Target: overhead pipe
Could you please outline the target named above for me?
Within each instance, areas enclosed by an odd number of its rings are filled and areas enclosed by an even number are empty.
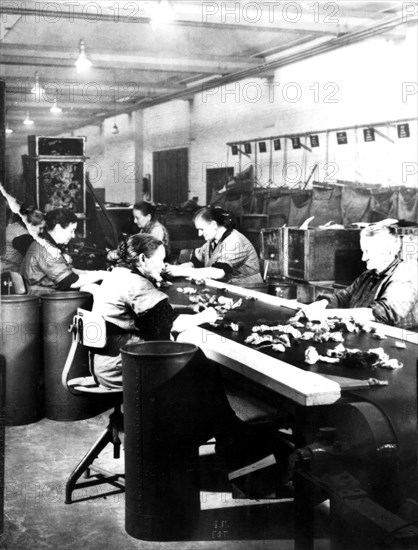
[[[254,25],[251,23],[245,24],[241,23],[238,25],[234,23],[220,23],[212,22],[208,23],[202,20],[175,19],[169,23],[174,26],[206,28],[226,30],[239,30],[254,31]],[[44,13],[48,7],[54,8],[54,2],[45,2],[41,4],[37,1],[38,7],[33,8],[24,6],[22,1],[21,7],[16,1],[15,6],[11,5],[0,6],[0,16],[5,15],[19,15],[23,21],[27,17],[35,17],[39,18],[45,15]],[[129,18],[129,22],[150,25],[153,17],[147,16],[125,15],[100,13],[100,21],[103,22],[117,23],[125,18]],[[75,9],[62,10],[57,13],[57,17],[71,21],[78,20],[86,21],[86,15],[84,11],[78,11]],[[262,25],[258,24],[256,29],[265,32],[277,32],[277,29],[272,25]],[[297,32],[297,30],[287,29],[286,32]],[[65,2],[64,5],[72,6],[70,2]],[[310,30],[310,32],[320,33],[321,31]],[[75,2],[73,8],[76,8],[78,2]],[[79,6],[84,9],[84,5]],[[60,4],[56,4],[61,8]]]

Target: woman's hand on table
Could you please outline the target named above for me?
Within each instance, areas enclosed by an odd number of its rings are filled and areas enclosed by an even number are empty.
[[[172,332],[178,332],[176,333],[182,332],[191,328],[207,323],[215,323],[219,316],[214,308],[208,308],[203,311],[194,315],[180,314],[173,323]]]
[[[357,322],[366,324],[375,320],[372,309],[370,308],[348,308],[326,309],[329,302],[325,299],[324,299],[305,306],[301,310],[308,320],[313,321],[323,321],[327,318],[331,318],[336,317],[340,319],[352,319]]]
[[[190,262],[191,263],[187,263],[176,265],[166,263],[164,269],[164,273],[165,273],[170,276],[175,277],[190,276],[192,272],[193,268],[193,264]]]
[[[194,315],[184,314],[180,314],[175,320],[172,327],[172,332],[179,333],[189,329],[196,325],[194,325],[192,320],[193,320]]]
[[[328,300],[322,299],[324,300],[319,300],[310,304],[305,305],[302,307],[302,311],[308,320],[313,321],[322,321],[326,318],[327,314],[326,312],[326,308],[328,304]]]
[[[209,307],[194,316],[197,325],[208,323],[215,323],[220,317],[216,311],[213,307]]]
[[[341,319],[351,319],[358,323],[363,324],[367,324],[373,321],[376,321],[373,314],[373,310],[370,308],[361,307],[357,308],[331,309],[327,310],[327,315],[331,317],[337,317]]]
[[[176,265],[168,264],[166,263],[164,267],[164,273],[165,273],[170,276],[174,277],[179,276],[181,276],[181,271],[180,266]]]
[[[113,249],[115,250],[109,250],[106,257],[107,261],[112,262],[116,262],[120,260],[120,258],[117,249]]]

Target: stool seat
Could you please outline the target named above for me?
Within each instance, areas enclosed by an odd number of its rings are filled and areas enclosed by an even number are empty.
[[[93,376],[87,376],[75,378],[68,380],[67,384],[71,391],[82,394],[96,394],[103,395],[122,394],[123,391],[122,388],[108,388],[104,386],[97,383]]]
[[[90,482],[77,483],[82,474],[89,479],[92,470],[98,479],[94,484],[105,482],[113,485],[117,482],[117,487],[124,488],[124,474],[116,474],[107,471],[93,463],[107,445],[112,443],[114,459],[120,458],[120,450],[121,442],[118,434],[123,430],[123,415],[121,411],[123,396],[123,387],[113,389],[100,385],[95,378],[93,369],[94,365],[91,348],[99,348],[104,347],[106,340],[106,326],[103,316],[78,308],[72,324],[69,329],[72,334],[72,344],[62,372],[62,385],[70,393],[80,396],[102,396],[103,400],[107,399],[114,409],[110,415],[108,425],[97,440],[73,470],[67,481],[65,489],[65,504],[73,503],[72,496],[73,490],[85,488]],[[70,376],[75,363],[78,346],[85,346],[89,348],[90,370],[91,375],[71,378]]]

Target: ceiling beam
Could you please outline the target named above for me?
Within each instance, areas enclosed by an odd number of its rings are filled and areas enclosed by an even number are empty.
[[[115,109],[115,102],[111,101],[100,101],[100,103],[88,103],[81,101],[76,101],[72,102],[59,100],[58,105],[64,110],[87,110],[92,112],[97,111],[109,110],[114,111]],[[14,102],[8,102],[7,107],[7,113],[14,112],[23,112],[29,109],[35,112],[50,109],[54,102],[34,102],[16,101]]]
[[[257,68],[217,78],[203,84],[191,85],[186,91],[170,94],[152,99],[146,99],[115,112],[113,116],[124,113],[129,113],[159,104],[166,103],[173,100],[189,98],[193,93],[198,94],[205,90],[213,89],[228,83],[238,81],[250,77],[259,77],[261,73],[265,73],[327,52],[332,51],[393,30],[402,25],[408,24],[416,24],[415,20],[405,21],[402,16],[397,16],[379,22],[362,29],[337,38],[329,38],[316,46],[312,47],[308,46],[293,54],[286,55]],[[100,117],[93,117],[86,122],[85,126],[97,124],[100,120]],[[70,130],[75,130],[78,128],[74,127]]]
[[[315,14],[315,7],[311,10],[302,8],[299,2],[284,3],[280,2],[194,2],[189,0],[188,2],[174,2],[174,6],[172,26],[189,26],[208,29],[239,30],[274,32],[281,31],[293,33],[309,32],[316,34],[336,35],[353,30],[360,25],[373,22],[366,17],[345,17],[339,11],[338,4],[330,2],[327,9],[323,3],[317,3],[319,12]],[[56,23],[63,19],[71,21],[82,20],[89,22],[111,22],[116,25],[125,23],[136,24],[149,24],[151,20],[151,11],[144,9],[146,3],[142,1],[131,2],[112,2],[79,0],[75,2],[59,0],[54,2],[36,2],[34,7],[29,7],[23,2],[2,2],[0,9],[3,19],[9,15],[19,15],[23,21],[33,17],[35,21],[41,19]]]
[[[28,78],[27,75],[20,79],[19,70],[9,72],[2,77],[3,72],[0,64],[0,79],[6,80],[6,92],[8,100],[26,101],[31,99],[36,100],[43,99],[51,102],[55,99],[67,99],[71,101],[80,96],[88,104],[104,98],[115,101],[145,96],[150,97],[175,92],[183,91],[187,89],[184,85],[162,85],[150,83],[146,84],[142,79],[138,82],[132,78],[126,81],[120,80],[113,81],[94,79],[85,80],[70,78],[56,78],[52,80],[40,79],[40,84],[45,90],[40,99],[29,93],[34,84],[34,77]]]
[[[174,72],[221,73],[227,73],[253,67],[263,62],[265,58],[252,58],[237,56],[200,56],[194,58],[190,56],[173,57],[145,54],[140,54],[136,52],[126,52],[104,51],[99,53],[93,51],[88,54],[95,70],[106,69],[120,69]],[[49,67],[61,67],[75,69],[74,64],[77,52],[69,52],[67,48],[58,48],[54,46],[49,47],[43,46],[0,43],[1,63],[5,65],[33,65]]]
[[[35,75],[35,71],[39,73],[40,84],[59,82],[68,82],[86,84],[93,82],[107,83],[114,86],[118,83],[121,84],[129,84],[135,82],[142,86],[153,86],[167,89],[172,88],[181,88],[182,86],[178,84],[172,74],[162,71],[133,71],[126,69],[121,70],[115,69],[97,70],[93,68],[86,72],[78,74],[74,66],[65,68],[61,67],[54,68],[50,67],[40,68],[36,63],[31,66],[11,65],[3,64],[0,56],[0,78],[8,79],[15,78],[28,83],[33,83]]]
[[[0,79],[7,79],[7,120],[16,124],[15,133],[8,137],[17,140],[19,136],[29,133],[48,133],[55,135],[92,125],[100,125],[105,120],[117,115],[134,111],[171,100],[189,98],[207,88],[219,86],[245,78],[272,75],[278,68],[372,36],[376,33],[396,33],[400,26],[400,17],[391,19],[380,15],[378,23],[374,23],[371,27],[336,37],[329,33],[312,33],[309,37],[310,43],[304,43],[307,38],[301,35],[299,23],[292,25],[299,33],[290,44],[297,47],[297,51],[286,51],[288,46],[278,46],[262,53],[263,57],[244,59],[240,56],[216,56],[194,57],[199,74],[173,67],[171,58],[163,57],[163,67],[156,66],[160,57],[144,55],[138,56],[136,52],[105,52],[95,53],[94,49],[88,51],[89,56],[95,64],[87,76],[77,75],[73,63],[77,53],[58,46],[21,45],[0,43]],[[41,85],[56,84],[60,89],[59,104],[64,110],[61,115],[55,116],[48,112],[54,98],[50,93],[50,102],[38,102],[28,93],[32,87],[35,70],[39,71]],[[36,123],[31,129],[23,126],[22,122],[28,110]],[[0,1],[0,19],[5,17],[3,8],[9,4],[24,6],[28,3]],[[220,70],[220,62],[238,63],[236,67],[227,71]],[[33,2],[33,5],[51,6],[62,2]],[[94,86],[97,82],[101,97],[94,101]],[[101,2],[79,2],[80,10],[88,4],[105,5]],[[132,71],[132,63],[138,61],[146,66]],[[174,61],[189,65],[188,58],[182,59],[175,57]],[[356,17],[357,27],[364,24],[364,18]],[[175,80],[170,69],[182,73]],[[91,86],[90,98],[85,95],[85,87]],[[190,6],[195,3],[174,2],[177,8],[182,4]],[[36,17],[47,17],[40,7]],[[251,29],[256,32],[264,29],[252,24]],[[77,20],[88,20],[81,11]],[[119,3],[106,2],[106,9]],[[238,32],[242,27],[234,23],[233,28]],[[132,3],[119,4],[121,9]],[[209,70],[209,65],[213,67],[214,75]],[[207,82],[196,82],[198,78]],[[202,72],[202,65],[208,69]],[[33,73],[28,75],[30,66]],[[339,32],[344,28],[339,24]],[[178,85],[181,77],[183,85]],[[223,23],[219,28],[226,28]]]
[[[22,113],[16,113],[12,112],[7,114],[7,121],[10,122],[23,120],[26,116],[28,111],[30,115],[30,118],[36,121],[45,121],[52,124],[60,124],[64,121],[65,122],[72,120],[80,120],[85,119],[85,114],[80,112],[68,113],[64,115],[55,115],[51,113],[34,113],[29,109],[28,109]],[[65,121],[63,120],[65,117]]]

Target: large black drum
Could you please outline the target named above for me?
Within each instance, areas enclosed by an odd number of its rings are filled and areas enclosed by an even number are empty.
[[[78,307],[90,310],[92,305],[92,295],[86,292],[71,291],[69,292],[58,292],[42,296],[43,340],[44,354],[45,389],[45,413],[47,418],[51,420],[64,421],[79,420],[93,417],[107,408],[99,399],[93,396],[74,396],[64,389],[61,383],[61,375],[71,344],[71,335],[68,330]],[[87,348],[81,348],[75,359],[77,364],[72,371],[74,377],[89,376],[88,357]]]
[[[1,303],[2,314],[1,325],[1,352],[5,359],[6,367],[5,412],[5,425],[23,425],[39,421],[44,415],[43,392],[43,379],[41,333],[39,298],[34,296],[20,295],[2,296]]]
[[[156,341],[122,346],[122,361],[125,437],[125,468],[126,504],[125,527],[128,534],[138,539],[159,541],[178,540],[190,540],[196,529],[200,510],[200,498],[198,476],[198,445],[190,440],[191,426],[199,415],[195,405],[190,405],[193,397],[189,387],[191,381],[190,366],[199,349],[192,344],[166,341]]]

